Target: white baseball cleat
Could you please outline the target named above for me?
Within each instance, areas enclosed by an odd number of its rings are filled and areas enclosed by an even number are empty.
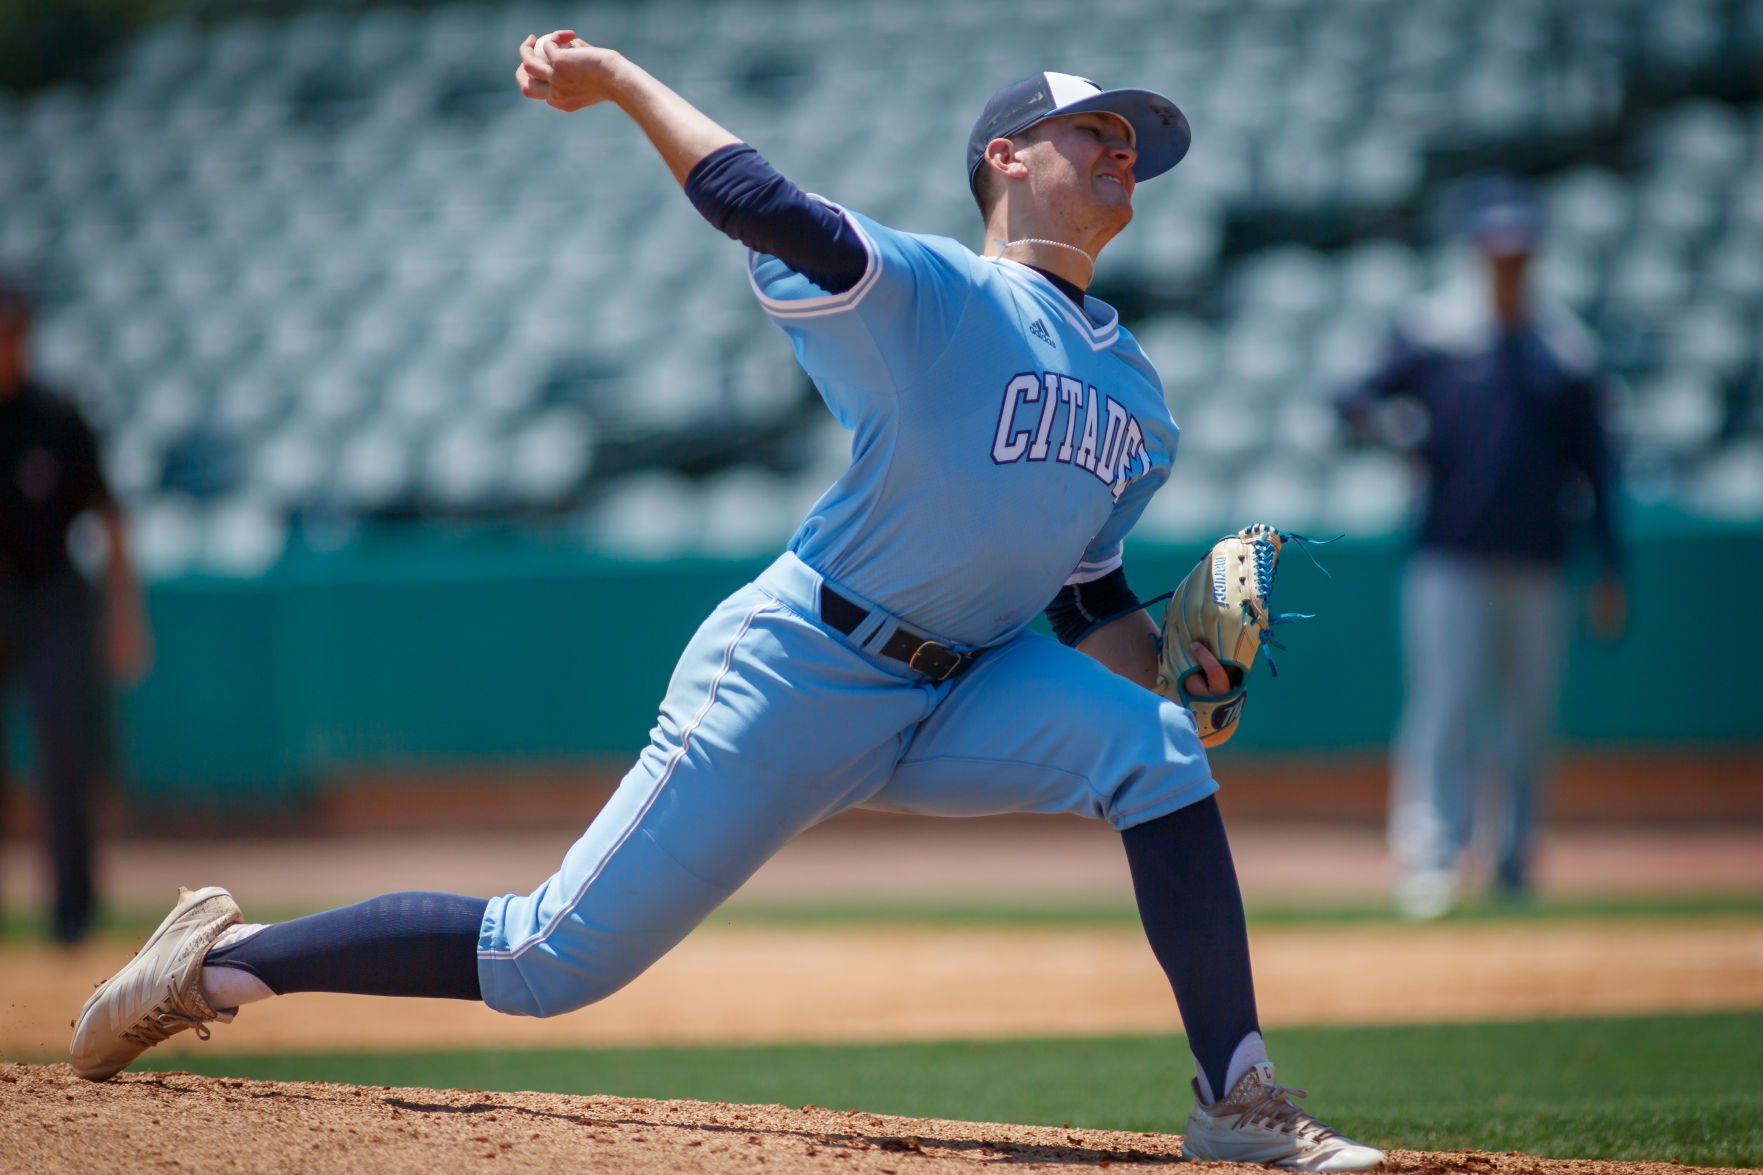
[[[1347,1138],[1308,1115],[1289,1100],[1291,1096],[1304,1097],[1303,1091],[1288,1089],[1275,1081],[1273,1064],[1261,1061],[1244,1073],[1230,1092],[1211,1106],[1197,1106],[1190,1114],[1183,1143],[1183,1157],[1194,1160],[1270,1164],[1288,1170],[1307,1172],[1354,1172],[1372,1169],[1385,1161],[1385,1153]]]
[[[226,927],[241,922],[240,908],[225,888],[209,887],[193,891],[180,887],[177,904],[129,963],[101,985],[86,1002],[76,1022],[70,1046],[70,1062],[76,1074],[91,1081],[104,1081],[123,1069],[148,1048],[181,1031],[194,1027],[201,1039],[208,1039],[207,1022],[233,1020],[233,1010],[216,1011],[199,990],[203,958]]]

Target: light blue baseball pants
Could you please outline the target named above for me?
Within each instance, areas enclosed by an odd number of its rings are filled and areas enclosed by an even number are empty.
[[[985,653],[966,674],[938,685],[857,644],[880,649],[898,622],[881,611],[847,638],[818,618],[819,575],[788,553],[713,611],[689,643],[674,672],[650,744],[556,872],[533,892],[490,900],[478,944],[478,975],[488,1006],[510,1014],[552,1016],[596,1002],[623,987],[679,942],[793,836],[841,811],[858,806],[949,816],[1026,812],[1083,814],[1125,829],[1193,804],[1217,790],[1190,713],[1044,636],[1026,632]]]

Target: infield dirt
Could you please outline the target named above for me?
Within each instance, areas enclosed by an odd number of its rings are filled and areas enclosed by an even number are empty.
[[[890,1117],[854,1111],[558,1095],[263,1082],[170,1074],[127,1074],[99,1086],[81,1081],[65,1066],[0,1065],[0,1150],[10,1170],[42,1173],[68,1171],[287,1172],[565,1170],[646,1174],[666,1172],[875,1172],[881,1175],[922,1175],[1007,1166],[1030,1170],[1180,1167],[1184,1170],[1257,1171],[1265,1168],[1183,1162],[1179,1136]],[[1540,1159],[1524,1155],[1471,1152],[1428,1153],[1397,1150],[1383,1169],[1390,1172],[1483,1175],[1680,1175],[1701,1170],[1672,1164]]]

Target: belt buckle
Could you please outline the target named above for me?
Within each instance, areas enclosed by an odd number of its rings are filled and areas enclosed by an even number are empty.
[[[963,665],[964,657],[938,642],[928,640],[920,644],[907,661],[908,667],[929,677],[939,683],[949,678]],[[920,664],[921,657],[927,657],[934,660],[934,668],[931,663]]]

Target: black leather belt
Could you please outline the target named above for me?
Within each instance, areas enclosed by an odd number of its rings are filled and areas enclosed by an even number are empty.
[[[966,672],[978,658],[980,651],[958,652],[941,643],[901,626],[880,649],[881,654],[904,663],[911,669],[940,683]],[[820,615],[831,627],[848,636],[870,616],[869,610],[843,597],[823,582],[819,590]]]

